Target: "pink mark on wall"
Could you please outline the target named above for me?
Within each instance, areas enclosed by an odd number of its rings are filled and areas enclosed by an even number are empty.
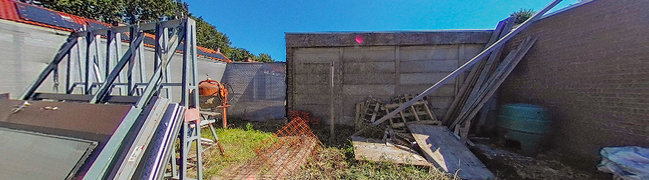
[[[359,35],[356,35],[355,40],[358,44],[363,44],[364,40],[363,36]]]

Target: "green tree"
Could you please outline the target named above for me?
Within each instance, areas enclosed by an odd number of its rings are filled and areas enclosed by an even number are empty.
[[[192,18],[196,20],[197,32],[197,44],[200,46],[212,49],[216,49],[219,48],[221,53],[227,56],[232,53],[231,43],[229,39],[225,34],[220,32],[212,25],[203,20],[201,16],[197,18]]]
[[[512,16],[516,17],[515,24],[521,24],[531,17],[537,12],[532,9],[521,9],[517,11],[513,13],[512,12]]]
[[[274,61],[270,55],[263,53],[262,52],[259,56],[259,61],[262,62],[274,62]]]
[[[191,17],[196,21],[197,29],[197,45],[212,49],[221,49],[219,51],[234,61],[244,61],[249,57],[256,61],[267,62],[273,62],[274,60],[269,55],[261,53],[259,57],[251,53],[245,49],[231,46],[231,43],[227,35],[218,31],[216,27],[208,23],[201,17],[193,17],[188,10],[188,4],[182,3],[172,0],[39,0],[44,7],[109,23],[121,23],[134,24],[134,23],[159,20],[162,16],[170,19],[174,19],[182,17]]]
[[[124,8],[126,7],[124,2],[120,0],[115,1],[111,0],[40,0],[40,1],[44,7],[80,16],[98,20],[109,23],[118,22],[123,22],[124,13],[126,9]]]

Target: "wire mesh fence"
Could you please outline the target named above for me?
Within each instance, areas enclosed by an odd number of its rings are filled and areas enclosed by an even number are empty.
[[[304,120],[301,116],[296,116],[287,124],[279,130],[271,137],[262,141],[261,145],[253,150],[258,157],[249,163],[235,166],[225,175],[227,179],[284,179],[288,178],[290,174],[294,172],[307,163],[308,160],[322,150],[322,145],[318,138],[313,133],[307,123],[311,120]]]
[[[261,121],[273,119],[277,119],[285,117],[286,113],[285,109],[286,89],[285,77],[286,73],[285,68],[285,63],[279,62],[277,63],[236,63],[228,64],[223,75],[222,82],[229,86],[229,102],[232,106],[229,108],[228,113],[231,117],[257,121]]]

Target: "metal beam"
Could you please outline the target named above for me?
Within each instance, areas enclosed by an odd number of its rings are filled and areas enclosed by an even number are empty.
[[[133,70],[135,63],[135,59],[137,54],[137,50],[139,49],[141,42],[135,44],[136,42],[134,41],[136,37],[141,36],[143,36],[143,32],[140,32],[139,27],[139,26],[135,25],[137,26],[131,26],[131,30],[130,32],[131,36],[130,41],[131,39],[131,43],[128,49],[132,52],[129,55],[128,67],[126,72],[127,74],[127,79],[128,87],[127,85],[128,93],[127,95],[133,95],[134,89],[133,90],[134,85]]]
[[[21,99],[25,100],[29,100],[33,94],[47,77],[58,65],[62,60],[70,51],[70,50],[73,46],[77,44],[77,37],[69,36],[66,41],[61,47],[55,56],[52,62],[51,61],[45,69],[45,70],[41,72],[41,73],[34,82],[30,85],[28,90],[22,95]]]
[[[83,93],[86,94],[91,94],[90,89],[90,66],[91,62],[90,60],[94,55],[90,54],[92,53],[92,49],[91,47],[95,37],[92,33],[87,33],[86,40],[86,44],[85,69],[84,78],[82,79],[86,80],[82,82],[84,82],[84,89]]]
[[[132,108],[129,111],[124,119],[115,131],[97,158],[84,177],[84,179],[99,179],[103,178],[117,154],[124,139],[140,114],[142,112],[143,108],[153,95],[155,90],[159,90],[159,87],[161,79],[162,68],[158,67],[155,71],[142,95]],[[96,102],[104,97],[107,89],[111,87],[117,73],[119,73],[129,59],[131,48],[125,53],[127,53],[118,64],[118,65],[111,73],[105,84],[100,91],[95,96],[91,102]],[[184,29],[181,29],[172,39],[172,48],[175,49],[185,36]],[[169,58],[162,61],[161,66],[167,66],[171,59]],[[141,42],[143,36],[138,36],[136,42]]]
[[[100,101],[108,94],[109,90],[117,77],[124,68],[125,67],[127,62],[129,62],[131,54],[133,53],[132,49],[129,49],[115,66],[108,77],[106,79],[103,85],[90,102],[91,103],[96,103]],[[143,43],[142,42],[144,38],[144,37],[142,33],[138,33],[137,38],[135,38],[134,43],[135,44]]]

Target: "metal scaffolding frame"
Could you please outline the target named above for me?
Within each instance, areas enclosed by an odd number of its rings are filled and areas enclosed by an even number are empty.
[[[182,92],[180,105],[186,109],[199,111],[196,35],[196,28],[195,21],[190,18],[169,21],[73,32],[67,39],[53,59],[23,95],[21,99],[26,100],[41,100],[45,99],[70,102],[103,103],[111,103],[132,104],[131,108],[86,173],[83,179],[103,179],[111,177],[111,170],[120,163],[119,156],[126,143],[125,138],[133,132],[129,132],[153,97],[165,95],[168,100],[172,98],[171,87],[180,87]],[[171,178],[187,179],[188,161],[188,156],[192,142],[196,140],[196,153],[200,154],[202,149],[200,141],[200,128],[197,120],[185,120],[183,113],[181,130],[178,136],[181,142],[180,149],[180,167],[177,167],[175,153],[168,153],[170,157],[166,157],[172,166]],[[144,31],[155,30],[155,51],[153,61],[153,75],[147,76],[143,50]],[[66,59],[65,80],[65,93],[49,93],[36,92],[46,79],[51,76],[54,82],[54,90],[58,92],[59,64]],[[179,46],[183,46],[182,75],[182,82],[169,82],[170,62]],[[202,164],[201,156],[197,156],[195,162],[198,179],[202,179]],[[122,53],[123,34],[129,36],[129,46],[125,53]],[[100,47],[104,37],[106,41],[104,53]],[[138,73],[140,78],[134,79],[134,73]],[[78,44],[85,39],[85,45]],[[72,77],[75,72],[78,77]],[[84,55],[81,50],[86,50]]]

